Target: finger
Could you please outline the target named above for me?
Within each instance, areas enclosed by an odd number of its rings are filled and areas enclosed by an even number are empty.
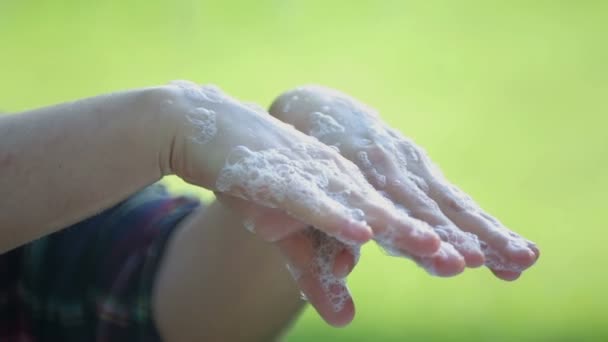
[[[334,326],[342,326],[349,323],[354,316],[354,305],[344,279],[335,277],[332,272],[332,267],[341,247],[340,242],[317,230],[310,228],[306,231],[295,233],[278,242],[279,248],[287,260],[290,271],[306,298],[313,306],[325,321]]]
[[[497,277],[500,279],[507,281],[513,281],[517,279],[521,276],[521,272],[497,270],[491,269],[492,273]]]
[[[412,257],[417,262],[419,266],[423,267],[429,274],[442,277],[451,277],[459,274],[464,271],[466,264],[463,256],[449,243],[442,242],[440,249],[436,254],[430,257]]]
[[[477,235],[481,242],[482,251],[484,252],[487,266],[493,269],[517,272],[521,272],[535,263],[539,255],[538,248],[506,228],[497,220],[481,210],[467,195],[455,187],[436,180],[430,183],[430,195],[439,205],[442,211],[456,224],[463,230]]]
[[[421,256],[433,254],[439,249],[440,240],[428,225],[410,217],[399,211],[391,201],[384,197],[366,181],[358,167],[353,163],[341,157],[336,153],[335,164],[345,175],[351,176],[331,179],[328,184],[328,191],[333,198],[347,208],[359,220],[365,221],[372,229],[375,240],[385,244],[389,242],[396,248],[411,254]]]
[[[303,229],[307,227],[307,225],[291,217],[277,208],[268,208],[240,198],[219,193],[216,193],[216,198],[222,203],[240,214],[243,218],[243,223],[246,229],[258,235],[267,242],[274,242],[280,240],[294,232]]]
[[[228,158],[226,164],[220,173],[216,182],[217,191],[228,193],[268,207],[279,208],[298,220],[304,222],[343,240],[360,244],[368,241],[372,235],[371,229],[363,222],[353,219],[351,211],[347,210],[328,196],[329,191],[327,188],[329,179],[346,178],[352,176],[339,170],[334,161],[336,153],[330,148],[294,130],[295,136],[302,135],[302,139],[306,142],[289,147],[274,148],[257,151],[253,151],[243,145],[235,147]]]
[[[381,205],[367,203],[364,208],[366,214],[366,218],[374,232],[374,240],[387,250],[395,251],[395,254],[408,254],[418,256],[430,256],[438,251],[441,242],[437,234],[433,232],[429,225],[422,221],[410,217],[396,210],[387,210],[388,205],[393,206],[390,202],[383,197],[379,196],[377,200]]]
[[[478,240],[475,235],[462,231],[450,220],[446,217],[435,202],[411,180],[406,178],[401,178],[401,180],[392,182],[390,187],[387,188],[388,195],[396,202],[401,204],[408,209],[408,213],[412,216],[425,222],[429,223],[438,234],[442,240],[454,246],[457,251],[463,256],[468,267],[478,267],[484,264],[485,259]]]
[[[354,268],[357,262],[358,258],[358,247],[356,255],[348,248],[345,245],[344,248],[337,254],[334,262],[332,271],[334,276],[338,278],[346,278]]]
[[[424,269],[429,274],[441,277],[449,277],[457,275],[464,271],[466,264],[464,259],[453,246],[442,241],[439,250],[434,255],[422,257],[410,255],[399,251],[387,250],[384,246],[380,246],[386,250],[389,255],[404,257],[415,261],[417,265]]]
[[[540,254],[537,247],[517,234],[509,230],[496,219],[482,210],[469,196],[447,181],[438,168],[428,157],[421,148],[416,145],[410,140],[404,139],[400,145],[403,153],[407,158],[408,167],[416,176],[421,178],[428,189],[428,196],[438,204],[445,216],[463,231],[477,236],[485,259],[484,263],[490,269],[515,272],[521,272],[535,263]]]
[[[367,113],[371,111],[340,93],[325,89],[310,87],[305,87],[295,91],[284,94],[275,101],[270,109],[270,113],[293,124],[299,129],[316,137],[327,143],[332,143],[326,138],[336,137],[335,133],[346,127],[353,128],[347,124],[347,120],[334,120],[340,111],[332,111],[334,118],[323,113],[329,113],[329,102],[343,109],[350,114],[355,115],[354,109]],[[395,252],[419,256],[430,255],[437,252],[440,242],[437,236],[428,230],[428,226],[421,222],[410,218],[405,215],[396,215],[394,207],[383,198],[365,196],[363,203],[348,202],[351,206],[361,208],[365,215],[366,220],[374,232],[374,239],[386,249]],[[386,153],[379,154],[375,153],[370,161],[365,154],[357,161],[369,163],[359,166],[367,176],[367,180],[378,187],[383,188],[386,184],[385,171],[390,170],[392,163],[387,163]],[[433,267],[437,266],[440,273],[445,274],[461,271],[459,265],[462,257],[457,253],[440,253],[430,260]],[[341,152],[352,157],[352,146],[348,143],[341,145]],[[451,264],[456,264],[456,270],[452,267],[444,267],[446,263]],[[385,156],[384,160],[376,160],[378,156]],[[382,165],[380,172],[374,166]],[[480,263],[473,258],[471,264]]]
[[[256,233],[260,235],[265,241],[274,242],[280,240],[297,231],[304,230],[307,226],[307,224],[293,218],[278,209],[270,209],[269,211],[257,217],[253,223]]]
[[[297,281],[298,285],[307,299],[323,319],[329,324],[336,327],[344,326],[348,324],[353,320],[355,313],[355,309],[353,300],[347,287],[341,282],[332,282],[327,285],[323,285],[319,278],[312,274],[308,273],[304,273]]]
[[[308,224],[342,241],[357,244],[362,244],[370,240],[372,236],[372,230],[365,221],[360,220],[358,211],[346,207],[342,204],[326,195],[319,193],[314,202],[307,200],[303,200],[294,196],[290,196],[284,201],[284,205],[288,213],[299,220]]]

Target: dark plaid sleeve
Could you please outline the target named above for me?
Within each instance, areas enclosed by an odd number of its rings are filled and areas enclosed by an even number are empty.
[[[38,240],[14,251],[10,266],[16,267],[15,260],[19,259],[20,267],[18,281],[13,287],[16,297],[9,295],[15,315],[26,319],[15,319],[20,329],[4,328],[0,323],[0,341],[160,341],[159,336],[154,324],[151,307],[151,295],[154,279],[168,238],[180,221],[199,206],[197,199],[170,196],[162,185],[155,184],[108,210],[87,220]],[[0,256],[0,272],[2,264],[4,256]],[[12,335],[15,339],[3,339]]]

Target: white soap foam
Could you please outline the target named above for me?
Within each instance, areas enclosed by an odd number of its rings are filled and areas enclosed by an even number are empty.
[[[430,189],[426,181],[422,178],[418,176],[411,172],[407,171],[407,177],[421,190],[425,193],[428,193]]]
[[[276,148],[259,151],[253,151],[244,146],[236,146],[228,157],[225,165],[219,174],[216,184],[216,189],[221,192],[229,192],[233,195],[273,208],[286,201],[301,203],[310,210],[319,213],[329,210],[339,210],[350,216],[353,221],[361,221],[362,214],[360,210],[347,210],[346,196],[355,189],[362,191],[356,188],[354,183],[344,179],[343,172],[329,156],[326,152],[311,144],[300,144],[290,148]],[[339,204],[324,200],[329,196],[345,206],[342,207],[327,207]],[[293,217],[298,218],[296,214],[290,213]]]
[[[471,197],[454,185],[444,186],[443,190],[448,198],[452,199],[450,207],[456,211],[460,211],[483,212],[472,199]]]
[[[316,111],[309,114],[310,122],[310,126],[309,135],[313,136],[321,140],[325,136],[330,134],[339,133],[343,133],[346,129],[341,125],[332,117],[328,115],[321,112]]]
[[[327,296],[332,305],[334,311],[338,312],[342,310],[345,304],[350,297],[346,284],[346,279],[334,277],[333,268],[337,256],[342,250],[347,249],[355,256],[355,262],[358,260],[360,247],[355,245],[348,246],[334,238],[318,230],[311,228],[306,231],[306,234],[312,239],[314,248],[314,269],[318,275],[322,289]]]
[[[420,147],[415,144],[412,139],[408,138],[404,136],[399,132],[391,129],[387,130],[387,131],[394,141],[398,143],[402,151],[406,154],[406,158],[414,164],[425,161],[422,159],[429,160],[429,157],[423,158],[423,156],[426,156],[426,152]]]
[[[346,283],[346,278],[337,278],[333,273],[333,269],[337,255],[342,251],[346,249],[354,256],[354,263],[356,264],[360,256],[360,245],[347,245],[328,235],[312,227],[310,227],[304,232],[312,242],[314,254],[310,265],[307,265],[307,271],[318,278],[323,292],[327,297],[335,312],[341,311],[350,297]],[[297,281],[301,278],[304,272],[287,263],[286,267],[293,279]],[[301,292],[301,299],[308,300],[305,294]]]
[[[384,188],[386,186],[387,180],[386,176],[377,171],[377,170],[373,165],[369,159],[368,154],[364,151],[359,151],[357,154],[357,160],[359,161],[359,165],[362,170],[371,179],[373,184],[380,188]]]
[[[217,133],[216,118],[216,113],[212,110],[201,107],[199,107],[190,111],[187,116],[188,121],[194,126],[196,131],[196,136],[192,137],[194,141],[204,144],[210,141],[215,137]]]
[[[462,231],[458,229],[455,226],[448,225],[444,226],[440,226],[434,227],[435,232],[446,242],[455,247],[460,251],[467,251],[472,252],[481,250],[480,242],[477,236],[471,233]]]
[[[348,119],[348,126],[353,128],[353,133],[358,131],[366,133],[360,136],[352,136],[351,142],[341,141],[344,145],[361,149],[366,149],[378,145],[389,155],[405,175],[425,193],[429,192],[429,185],[425,179],[431,178],[441,181],[445,181],[443,174],[436,164],[431,162],[425,151],[417,145],[409,138],[379,122],[377,112],[346,95],[331,89],[315,86],[309,86],[297,89],[304,94],[324,98],[323,103],[331,102],[333,110],[332,114],[339,113]],[[521,271],[522,267],[508,260],[505,253],[481,243],[476,235],[447,227],[439,227],[437,231],[443,239],[454,245],[460,250],[470,250],[482,248],[486,256],[486,264],[495,269]],[[529,248],[524,244],[529,244],[516,234],[505,229],[499,221],[483,212],[466,193],[455,187],[448,187],[444,191],[454,200],[453,207],[457,210],[462,211],[466,210],[475,211],[492,223],[501,233],[501,239],[508,239],[511,245],[518,246],[511,248]],[[329,113],[330,107],[325,105],[319,112],[314,112],[312,117],[310,134],[320,137],[334,131],[335,118],[324,113]],[[378,172],[377,167],[370,162],[369,155],[362,151],[356,154],[358,164],[370,180],[378,187],[386,185],[386,177]],[[402,255],[401,251],[396,250],[393,243],[394,235],[389,229],[383,236],[375,237],[379,244],[391,254]],[[341,137],[351,138],[351,135],[342,134]],[[340,134],[346,131],[341,125]],[[326,139],[318,139],[327,143]],[[369,139],[370,135],[374,140]]]
[[[380,233],[376,233],[374,236],[374,241],[388,254],[392,256],[407,256],[395,243],[395,239],[397,235],[396,229],[391,225],[389,225],[386,230]]]
[[[350,215],[354,220],[359,221],[365,221],[365,214],[362,209],[357,208],[353,208],[355,209],[350,209]]]
[[[398,209],[398,213],[403,216],[402,222],[407,220],[409,222],[410,230],[406,232],[400,230],[396,227],[389,224],[384,231],[374,234],[374,241],[388,254],[394,256],[410,257],[408,254],[397,246],[396,241],[407,237],[415,239],[428,234],[432,229],[426,222],[410,218],[404,211]]]
[[[502,241],[506,243],[505,247],[499,249],[490,245],[483,241],[478,241],[485,258],[485,265],[491,269],[517,272],[521,272],[526,268],[521,265],[509,259],[508,255],[512,252],[526,250],[530,250],[528,245],[529,243],[520,236],[504,227],[497,219],[486,213],[465,193],[454,185],[444,186],[443,190],[451,200],[450,206],[453,210],[460,211],[467,211],[476,214],[490,222],[486,229],[486,233],[492,235],[491,241]],[[470,236],[477,237],[471,233]]]

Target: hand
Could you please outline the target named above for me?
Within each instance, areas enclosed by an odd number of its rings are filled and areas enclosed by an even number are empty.
[[[402,208],[413,218],[427,222],[443,240],[439,252],[432,256],[418,256],[396,251],[381,238],[375,237],[379,244],[394,254],[410,257],[432,274],[450,276],[462,272],[464,266],[475,267],[485,264],[498,277],[505,280],[516,280],[522,271],[534,264],[540,254],[536,245],[504,227],[498,220],[485,212],[468,196],[453,185],[449,183],[420,147],[397,131],[384,124],[375,111],[342,93],[323,87],[309,86],[295,89],[280,96],[272,105],[270,113],[283,121],[292,124],[299,130],[315,137],[324,143],[338,148],[343,156],[357,164],[371,184],[387,198]]]
[[[324,320],[335,326],[342,326],[348,324],[353,318],[355,313],[354,304],[346,283],[346,276],[351,272],[358,260],[360,247],[353,244],[346,244],[324,233],[290,217],[278,209],[263,207],[235,197],[216,193],[217,199],[242,217],[246,229],[268,241],[274,241],[285,258],[287,268],[301,290],[303,297],[309,301]]]
[[[248,200],[265,207],[279,209],[300,221],[312,226],[346,243],[362,244],[371,238],[372,232],[394,237],[392,242],[394,249],[417,255],[429,255],[435,253],[439,244],[438,236],[427,225],[421,225],[397,210],[367,182],[357,167],[333,149],[281,122],[260,109],[245,105],[212,87],[201,87],[189,82],[182,81],[169,86],[176,94],[166,110],[176,113],[180,123],[176,131],[171,156],[171,171],[187,181],[220,192]]]
[[[303,291],[326,320],[335,325],[347,324],[352,318],[354,310],[343,279],[355,263],[359,246],[374,235],[394,251],[420,257],[434,254],[440,246],[439,237],[425,224],[409,217],[395,208],[390,201],[380,195],[365,179],[358,168],[333,149],[281,122],[258,108],[244,105],[212,87],[200,87],[189,82],[178,82],[167,87],[174,95],[166,101],[166,112],[175,113],[179,123],[175,132],[171,152],[170,171],[190,182],[256,204],[258,213],[268,210],[274,222],[284,222],[260,234],[268,241],[276,241],[287,258],[294,275],[299,274],[298,281]],[[311,225],[324,234],[310,228],[303,229]]]

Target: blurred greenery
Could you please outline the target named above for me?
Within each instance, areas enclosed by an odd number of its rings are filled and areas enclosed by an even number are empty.
[[[359,314],[348,328],[337,329],[326,326],[309,308],[285,340],[292,341],[459,341],[559,341],[608,340],[608,301],[605,212],[608,189],[608,136],[606,132],[608,103],[608,1],[396,1],[329,1],[279,0],[255,1],[127,0],[99,1],[67,0],[60,1],[0,0],[0,110],[17,111],[120,89],[164,83],[177,78],[217,84],[236,97],[268,105],[282,90],[304,83],[318,83],[345,90],[380,110],[385,119],[424,146],[449,177],[510,227],[538,243],[543,255],[538,264],[513,284],[496,280],[486,270],[476,269],[452,279],[432,278],[409,262],[385,257],[375,246],[365,247],[362,260],[350,280]],[[195,191],[173,179],[169,181],[176,191]]]

